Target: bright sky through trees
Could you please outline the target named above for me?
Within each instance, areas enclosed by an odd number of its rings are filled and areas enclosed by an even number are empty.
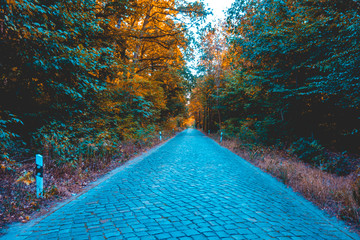
[[[216,0],[204,0],[204,3],[208,5],[209,8],[211,8],[213,12],[213,16],[209,16],[208,18],[210,22],[211,21],[217,19],[223,19],[225,16],[224,11],[226,11],[231,5],[234,1],[235,0],[220,0],[222,1]]]

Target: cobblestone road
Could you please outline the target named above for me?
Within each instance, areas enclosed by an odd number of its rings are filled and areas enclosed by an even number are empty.
[[[51,214],[39,221],[12,227],[3,239],[163,239],[325,239],[359,239],[358,235],[348,232],[344,224],[328,217],[311,204],[274,179],[222,147],[198,131],[189,129],[181,133],[176,137],[160,147],[126,165],[104,181],[80,196],[64,205]]]

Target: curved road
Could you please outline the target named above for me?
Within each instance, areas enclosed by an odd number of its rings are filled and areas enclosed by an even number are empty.
[[[359,239],[358,235],[349,232],[343,223],[329,217],[310,203],[291,191],[282,184],[216,143],[196,130],[187,129],[163,145],[117,169],[91,189],[58,208],[55,212],[39,220],[25,224],[12,227],[2,239],[141,239],[313,239],[342,239]]]

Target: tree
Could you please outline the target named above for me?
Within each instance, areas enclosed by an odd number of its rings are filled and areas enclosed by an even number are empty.
[[[230,68],[225,71],[223,90],[220,95],[225,107],[222,116],[225,128],[230,128],[239,133],[241,128],[245,126],[256,134],[258,140],[268,144],[280,142],[291,142],[300,137],[318,139],[323,144],[333,149],[358,151],[356,142],[360,137],[358,128],[360,115],[359,106],[358,56],[357,37],[359,18],[358,10],[360,5],[355,1],[325,1],[315,0],[302,2],[290,0],[284,1],[267,0],[259,1],[236,1],[229,10],[225,28],[228,34],[227,53]],[[212,67],[206,66],[207,72]],[[212,92],[217,87],[211,86]],[[212,76],[206,73],[205,78]],[[210,91],[204,89],[204,93]]]
[[[87,139],[89,144],[99,144],[105,141],[116,143],[125,139],[142,138],[150,131],[154,131],[173,119],[181,118],[185,115],[186,69],[184,57],[189,43],[188,30],[181,18],[191,18],[195,24],[205,12],[200,2],[153,0],[95,1],[29,1],[8,1],[3,3],[5,11],[1,15],[3,28],[1,36],[1,56],[0,65],[1,71],[0,94],[4,100],[0,102],[0,120],[5,121],[1,126],[1,130],[14,138],[6,137],[6,141],[14,141],[15,135],[27,143],[29,148],[44,148],[48,146],[59,155],[77,156],[76,150],[70,146],[79,144],[78,139]],[[62,153],[64,146],[68,146],[66,154]],[[20,127],[14,122],[24,122]]]

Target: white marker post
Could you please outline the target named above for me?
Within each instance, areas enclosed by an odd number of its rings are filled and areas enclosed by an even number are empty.
[[[38,154],[36,156],[36,194],[37,198],[42,198],[43,196],[43,159],[42,155]]]
[[[162,134],[160,130],[159,134],[160,132],[159,138],[161,142],[162,140]]]
[[[220,142],[222,142],[223,135],[223,131],[222,133],[221,131]]]

